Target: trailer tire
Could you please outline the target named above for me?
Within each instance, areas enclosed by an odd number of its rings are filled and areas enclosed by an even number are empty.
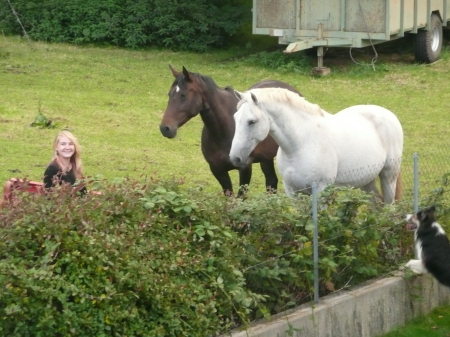
[[[418,31],[416,36],[415,47],[415,57],[418,62],[425,63],[431,63],[436,61],[439,57],[441,51],[443,40],[443,33],[442,24],[439,16],[433,13],[430,18],[430,30],[423,29]]]

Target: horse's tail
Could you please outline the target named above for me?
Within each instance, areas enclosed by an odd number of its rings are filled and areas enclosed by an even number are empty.
[[[402,199],[402,186],[403,188],[401,172],[400,171],[397,177],[395,191],[394,199],[398,201],[401,201]]]

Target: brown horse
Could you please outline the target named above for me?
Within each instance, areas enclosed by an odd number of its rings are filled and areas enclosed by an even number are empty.
[[[225,194],[229,195],[233,193],[232,183],[228,172],[235,169],[239,170],[239,180],[240,188],[237,195],[241,195],[244,191],[243,187],[250,183],[252,172],[252,163],[259,163],[265,176],[267,190],[276,192],[278,181],[274,166],[274,160],[279,146],[270,136],[258,145],[250,155],[250,161],[246,166],[237,168],[230,162],[229,155],[235,129],[233,116],[236,111],[238,100],[231,87],[219,88],[212,78],[196,73],[192,73],[183,68],[182,72],[178,72],[169,65],[175,79],[170,89],[168,105],[161,121],[160,130],[165,137],[172,138],[176,137],[177,129],[199,113],[204,123],[201,141],[202,152],[210,167],[211,171],[222,187]],[[257,83],[248,89],[272,87],[285,88],[302,96],[295,88],[284,82],[273,80],[266,80]]]

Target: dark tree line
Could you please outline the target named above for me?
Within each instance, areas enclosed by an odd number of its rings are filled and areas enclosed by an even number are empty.
[[[110,44],[130,48],[137,48],[156,45],[178,50],[204,51],[212,47],[220,47],[236,33],[240,27],[251,20],[251,1],[246,0],[89,0],[0,0],[4,5],[0,6],[0,30],[5,34],[28,34],[32,39],[53,42]]]

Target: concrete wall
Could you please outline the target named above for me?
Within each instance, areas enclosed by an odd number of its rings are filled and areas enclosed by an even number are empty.
[[[411,319],[428,313],[438,305],[450,304],[450,289],[439,284],[430,274],[404,279],[402,275],[366,283],[349,291],[344,291],[324,297],[312,308],[310,304],[274,316],[269,320],[260,321],[253,324],[243,331],[236,331],[225,336],[240,337],[345,337],[373,337],[390,331],[396,327],[401,326]]]

